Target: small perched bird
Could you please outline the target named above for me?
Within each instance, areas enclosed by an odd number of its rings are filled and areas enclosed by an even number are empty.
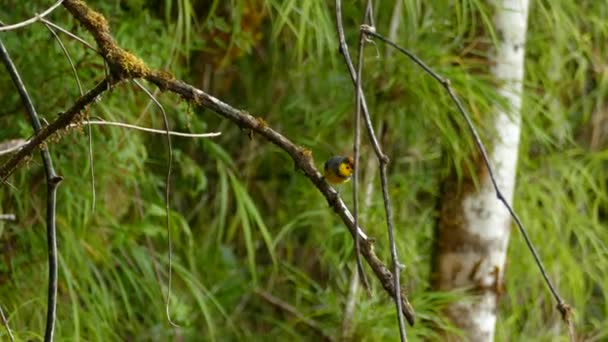
[[[325,180],[329,183],[333,185],[337,185],[345,182],[349,180],[354,170],[354,162],[352,157],[346,156],[333,156],[325,162],[323,176]]]

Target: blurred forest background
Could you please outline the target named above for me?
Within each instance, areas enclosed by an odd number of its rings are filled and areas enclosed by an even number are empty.
[[[311,183],[294,169],[292,160],[275,146],[208,111],[195,110],[172,93],[156,94],[167,110],[172,130],[188,132],[222,132],[221,137],[206,139],[173,138],[174,159],[170,213],[173,242],[173,284],[170,311],[179,328],[170,327],[165,314],[168,268],[168,250],[164,203],[168,150],[163,136],[105,126],[92,126],[93,164],[89,161],[88,128],[64,133],[62,139],[49,144],[57,172],[65,178],[58,191],[59,286],[57,340],[89,341],[204,340],[310,340],[319,338],[319,329],[329,336],[340,337],[354,262],[352,237]],[[580,340],[608,340],[608,200],[606,191],[608,175],[608,4],[604,1],[531,1],[527,39],[522,138],[514,203],[562,297],[575,308],[574,320]],[[313,152],[318,168],[330,155],[350,153],[352,146],[354,88],[339,54],[333,1],[297,0],[241,0],[111,1],[91,0],[87,3],[105,15],[119,44],[155,68],[164,69],[228,103],[263,118],[271,127]],[[453,329],[441,311],[449,302],[464,300],[461,293],[443,293],[430,290],[431,262],[442,184],[451,169],[463,174],[472,167],[473,142],[443,88],[404,57],[378,44],[368,44],[365,51],[367,100],[385,150],[391,160],[389,172],[400,259],[406,266],[401,276],[420,321],[408,330],[409,340],[438,339],[435,328]],[[485,140],[494,133],[487,127],[491,105],[498,100],[488,69],[492,45],[492,8],[487,1],[469,0],[375,1],[376,26],[452,81]],[[45,325],[47,266],[44,171],[38,155],[18,170],[0,190],[0,213],[15,213],[18,222],[0,221],[0,303],[18,340],[39,340]],[[567,341],[565,327],[518,231],[512,231],[496,333],[496,341]],[[79,89],[61,47],[42,23],[0,34],[42,116],[49,122],[78,99]],[[162,114],[144,93],[128,82],[103,95],[91,109],[91,117],[163,129]],[[352,321],[352,340],[395,341],[397,332],[394,305],[373,276],[371,299],[361,290]],[[376,251],[388,264],[390,260],[375,156],[367,144],[362,150],[362,224],[376,240]],[[4,68],[0,73],[0,141],[30,137],[33,131],[14,86]],[[104,77],[104,60],[74,40],[61,36],[74,61],[85,91]],[[3,0],[0,5],[0,21],[13,24],[47,8],[52,1]],[[355,47],[364,7],[363,1],[344,1],[346,37],[351,47]],[[91,36],[61,6],[47,18],[92,42]],[[319,327],[315,330],[267,299],[266,292],[288,304]],[[341,189],[347,205],[352,202],[351,186]],[[0,340],[7,340],[6,330],[0,329]]]

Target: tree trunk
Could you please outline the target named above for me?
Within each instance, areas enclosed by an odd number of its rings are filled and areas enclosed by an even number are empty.
[[[477,164],[479,188],[475,187],[470,176],[460,188],[454,179],[446,183],[439,223],[433,277],[434,288],[439,290],[466,289],[474,296],[469,300],[462,300],[449,306],[446,311],[450,319],[464,331],[467,341],[493,341],[497,310],[497,301],[501,286],[510,231],[511,219],[507,210],[498,200],[485,167],[479,158]],[[527,22],[528,0],[501,0],[496,2],[494,22],[499,42],[496,53],[492,72],[497,80],[497,92],[507,100],[508,108],[494,107],[494,123],[496,134],[490,154],[498,185],[506,198],[511,204],[514,191],[521,121],[522,85],[524,70],[524,46]]]

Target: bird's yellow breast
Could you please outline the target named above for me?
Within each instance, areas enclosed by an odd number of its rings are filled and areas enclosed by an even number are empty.
[[[339,184],[344,182],[348,180],[350,178],[348,177],[341,176],[330,170],[326,170],[324,173],[324,177],[327,182],[334,184]]]

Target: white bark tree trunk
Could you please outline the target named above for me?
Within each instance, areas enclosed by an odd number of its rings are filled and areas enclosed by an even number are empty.
[[[461,301],[449,307],[446,312],[456,325],[463,329],[468,341],[493,341],[497,311],[497,299],[501,288],[511,223],[509,213],[498,200],[484,166],[480,161],[477,165],[480,188],[476,189],[470,179],[462,188],[462,192],[457,194],[449,193],[457,190],[453,187],[446,187],[442,207],[434,269],[434,284],[437,289],[444,290],[467,288],[475,295],[472,301]],[[496,0],[494,23],[499,40],[492,71],[498,81],[498,93],[508,101],[508,108],[494,107],[496,136],[490,154],[498,184],[506,199],[511,203],[514,191],[521,121],[522,85],[524,73],[524,52],[528,10],[528,0]]]

